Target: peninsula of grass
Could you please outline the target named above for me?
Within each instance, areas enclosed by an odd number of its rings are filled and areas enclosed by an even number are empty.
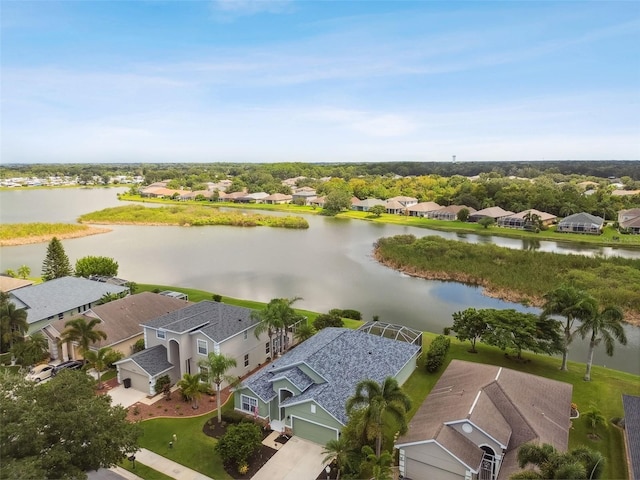
[[[102,233],[111,231],[105,228],[99,228],[85,225],[58,223],[16,223],[14,224],[0,224],[0,246],[12,246],[37,243],[48,242],[54,237],[61,239],[75,238]]]
[[[409,275],[423,278],[459,282],[483,287],[486,295],[531,306],[542,306],[543,295],[564,283],[572,283],[595,297],[601,305],[617,305],[624,309],[626,322],[640,325],[640,297],[637,292],[640,281],[640,260],[617,257],[605,258],[511,249],[490,244],[473,244],[444,239],[437,236],[427,236],[418,239],[411,234],[378,239],[374,249],[374,256],[380,263]]]
[[[109,208],[83,215],[77,220],[81,223],[102,224],[137,225],[207,226],[219,225],[248,227],[259,226],[264,226],[297,229],[305,229],[309,227],[308,223],[304,218],[295,216],[272,216],[261,214],[250,214],[239,212],[222,212],[218,210],[196,205],[175,205],[157,208],[149,208],[139,205],[127,205],[118,207]]]

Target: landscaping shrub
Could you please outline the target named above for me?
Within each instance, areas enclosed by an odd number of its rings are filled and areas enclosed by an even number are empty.
[[[247,463],[248,458],[261,448],[262,442],[262,434],[259,426],[253,423],[242,423],[229,426],[226,433],[222,436],[214,447],[217,452],[225,463],[232,463],[239,467]]]
[[[328,314],[343,318],[347,318],[355,320],[362,320],[362,315],[359,311],[351,309],[347,309],[343,310],[339,309],[331,309]]]
[[[213,293],[212,298],[215,302],[221,302],[222,300],[222,295],[218,294],[214,294]]]
[[[313,322],[313,326],[317,332],[318,331],[327,327],[342,327],[344,326],[342,318],[334,314],[328,313],[330,314],[322,314],[317,316]]]
[[[427,353],[426,364],[426,368],[428,372],[433,373],[437,371],[442,365],[450,346],[450,339],[442,335],[438,335],[432,342]]]
[[[158,378],[155,384],[155,391],[156,393],[160,393],[164,391],[165,385],[170,385],[171,383],[170,377],[168,375],[164,375],[164,376]]]
[[[229,424],[238,424],[242,422],[246,417],[242,414],[236,411],[223,411],[221,415],[223,421],[228,423]]]
[[[145,348],[145,343],[144,339],[140,339],[136,341],[133,346],[133,353],[136,353],[144,350]]]

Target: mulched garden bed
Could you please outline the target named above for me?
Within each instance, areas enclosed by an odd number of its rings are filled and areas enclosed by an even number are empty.
[[[244,476],[240,476],[235,465],[224,464],[225,471],[234,479],[249,479],[258,472],[277,451],[276,449],[263,444],[257,452],[247,460],[248,470]],[[217,421],[217,416],[213,416],[210,420],[206,421],[203,427],[203,433],[214,438],[219,438],[226,433],[227,427],[233,424],[228,424],[223,421],[220,425]],[[261,425],[262,438],[263,440],[273,432],[269,429],[265,428]],[[279,443],[286,443],[288,437],[280,435],[276,440]]]

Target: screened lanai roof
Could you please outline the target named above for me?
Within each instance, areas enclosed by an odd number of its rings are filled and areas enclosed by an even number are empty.
[[[359,329],[367,333],[413,344],[422,348],[422,332],[405,326],[376,321],[369,321],[361,326]]]

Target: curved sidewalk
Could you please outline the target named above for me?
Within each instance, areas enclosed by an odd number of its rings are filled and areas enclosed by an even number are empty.
[[[152,468],[173,478],[176,480],[213,480],[207,476],[159,455],[153,452],[143,448],[136,452],[135,457],[137,462]]]

